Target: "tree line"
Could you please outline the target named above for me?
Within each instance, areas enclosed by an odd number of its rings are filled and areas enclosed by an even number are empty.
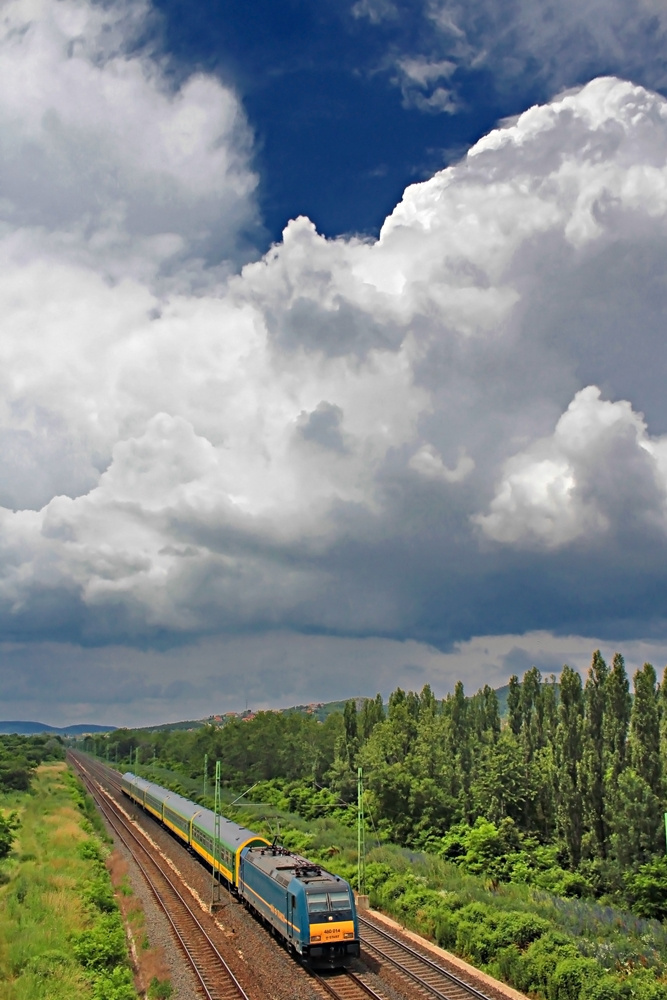
[[[367,812],[379,838],[433,852],[497,879],[531,882],[560,892],[599,895],[627,894],[630,876],[640,881],[649,865],[661,865],[665,850],[664,812],[667,778],[663,764],[667,750],[667,681],[659,685],[653,665],[647,663],[633,675],[632,694],[622,655],[616,653],[610,667],[596,650],[584,682],[578,672],[565,665],[559,677],[543,678],[536,667],[510,680],[502,719],[497,693],[488,686],[468,697],[460,681],[446,699],[438,700],[427,684],[419,693],[394,690],[386,706],[381,697],[347,702],[343,713],[332,714],[322,723],[301,713],[260,712],[250,721],[232,720],[222,727],[205,726],[193,731],[151,732],[116,730],[105,745],[122,760],[138,750],[141,762],[153,761],[192,777],[202,776],[203,757],[221,760],[223,782],[240,791],[258,782],[279,784],[289,805],[306,815],[321,815],[335,807],[352,822],[355,814],[344,805],[356,801],[356,767],[363,766]]]

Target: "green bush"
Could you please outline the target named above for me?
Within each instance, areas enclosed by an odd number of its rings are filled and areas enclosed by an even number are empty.
[[[522,954],[514,943],[508,946],[500,949],[497,953],[494,961],[489,967],[489,971],[494,977],[518,988],[522,985],[524,977],[524,959]]]
[[[587,1000],[625,1000],[628,996],[628,990],[626,984],[621,983],[618,978],[610,975],[603,975],[590,989]]]
[[[116,967],[96,976],[93,983],[93,1000],[137,1000],[137,994],[133,984],[132,976],[130,970],[124,967]]]
[[[592,984],[600,977],[600,967],[594,960],[580,957],[569,957],[561,960],[556,967],[551,978],[548,989],[549,1000],[584,1000],[589,997]]]
[[[121,924],[115,915],[103,914],[92,927],[74,936],[73,942],[73,952],[78,961],[86,968],[96,970],[112,969],[114,966],[126,964],[126,944],[124,932]]]
[[[112,913],[118,910],[118,908],[110,882],[106,873],[90,881],[86,886],[84,892],[84,898],[86,902],[93,906],[98,910],[105,913]]]
[[[168,1000],[172,996],[173,990],[172,986],[169,980],[158,980],[157,977],[153,977],[150,984],[147,995],[150,1000]]]
[[[19,823],[16,813],[12,813],[6,818],[0,813],[0,859],[8,856],[11,850],[15,837],[16,830],[18,829]]]
[[[667,917],[667,858],[661,858],[656,861],[641,866],[636,873],[631,873],[626,876],[626,884],[629,897],[632,902],[632,908],[639,916],[663,920]]]
[[[103,856],[99,845],[96,840],[90,838],[80,842],[77,849],[77,852],[80,858],[84,860],[90,860],[99,862],[101,865],[103,862]]]
[[[550,925],[548,921],[536,915],[512,911],[506,911],[498,915],[494,937],[497,950],[513,944],[523,950],[531,943],[550,930]]]

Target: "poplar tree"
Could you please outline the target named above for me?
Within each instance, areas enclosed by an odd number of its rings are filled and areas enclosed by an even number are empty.
[[[607,695],[608,667],[599,650],[595,650],[584,689],[584,743],[581,776],[584,816],[589,833],[590,853],[599,857],[607,857],[607,827],[605,819],[605,789],[604,785],[605,763],[604,726]]]
[[[667,758],[667,667],[665,667],[662,681],[659,691],[660,738],[660,743],[661,759]],[[667,774],[662,776],[667,779]]]
[[[651,663],[645,663],[642,669],[637,671],[634,676],[634,697],[630,719],[629,752],[631,766],[657,795],[662,794],[662,771],[660,755],[660,727],[656,673]]]
[[[527,757],[531,759],[538,748],[541,740],[541,673],[535,666],[524,674],[521,686],[521,703],[522,729]]]
[[[374,700],[365,698],[362,705],[358,720],[360,735],[363,740],[368,739],[376,725],[385,719],[384,708],[381,694],[377,694]]]
[[[606,683],[606,693],[603,734],[606,779],[610,792],[614,789],[616,781],[625,764],[627,736],[631,709],[631,700],[629,692],[629,684],[622,655],[616,652]]]
[[[663,839],[662,820],[662,769],[660,757],[660,734],[658,700],[655,669],[646,662],[634,675],[634,696],[630,718],[630,728],[627,746],[627,767],[619,774],[613,814],[614,848],[617,859],[624,868],[635,868],[651,860],[661,849]]]
[[[559,721],[556,730],[555,747],[557,812],[559,830],[567,849],[571,866],[576,869],[580,861],[583,830],[582,800],[579,777],[582,753],[583,723],[583,695],[580,675],[566,665],[562,670],[560,681]]]
[[[521,687],[517,675],[511,675],[509,682],[509,688],[507,701],[509,721],[510,727],[515,736],[519,736],[522,726]]]

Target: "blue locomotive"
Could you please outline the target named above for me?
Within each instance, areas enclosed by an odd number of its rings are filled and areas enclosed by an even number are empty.
[[[270,846],[248,846],[242,852],[237,890],[240,897],[282,936],[291,950],[312,965],[336,967],[345,966],[361,953],[357,917],[353,894],[346,881],[302,857],[274,844]]]
[[[291,951],[312,966],[344,967],[361,954],[356,911],[353,894],[347,882],[306,859],[268,841],[263,837],[223,817],[219,817],[219,846],[216,852],[215,818],[212,812],[171,791],[128,772],[122,776],[122,791],[131,799],[156,818],[217,872],[228,889],[273,928]]]

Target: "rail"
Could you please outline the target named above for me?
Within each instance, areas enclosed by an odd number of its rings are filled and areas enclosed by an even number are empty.
[[[408,945],[397,937],[358,914],[359,923],[364,930],[361,937],[364,948],[376,953],[381,960],[388,963],[437,1000],[490,1000],[487,996],[446,969]],[[390,954],[386,949],[387,944],[396,954]],[[386,947],[378,944],[378,938]],[[441,992],[444,987],[447,992]]]
[[[159,905],[165,914],[207,1000],[246,1000],[250,999],[196,914],[168,873],[161,865],[152,851],[145,846],[117,808],[113,808],[101,794],[97,783],[91,779],[86,770],[74,755],[70,755],[85,784],[100,810],[132,856]],[[150,864],[146,865],[142,859],[147,858]],[[147,870],[152,866],[153,872]]]
[[[344,973],[331,978],[327,978],[316,972],[312,973],[313,978],[324,991],[335,1000],[366,1000],[370,997],[374,1000],[386,1000],[353,972],[348,970]]]

